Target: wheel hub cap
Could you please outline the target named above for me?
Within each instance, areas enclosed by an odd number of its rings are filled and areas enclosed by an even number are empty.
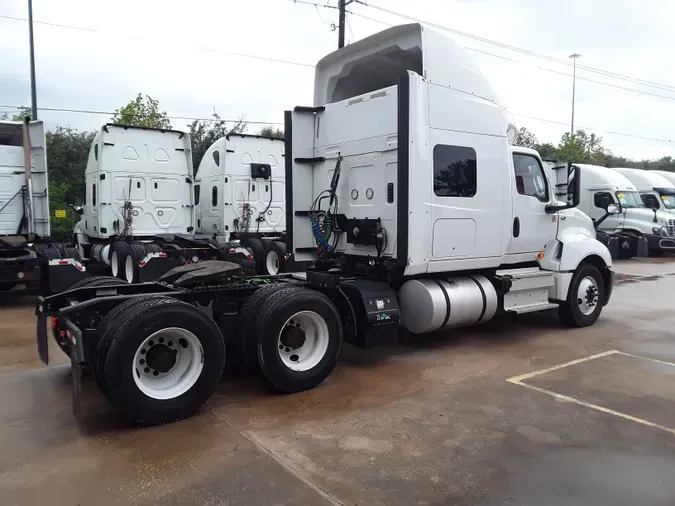
[[[164,344],[159,344],[154,346],[147,352],[146,359],[148,367],[160,373],[165,373],[171,370],[174,366],[176,362],[176,357],[177,351],[170,348]]]
[[[306,339],[304,330],[296,326],[288,325],[283,329],[280,341],[286,347],[295,350],[299,348],[304,345]]]

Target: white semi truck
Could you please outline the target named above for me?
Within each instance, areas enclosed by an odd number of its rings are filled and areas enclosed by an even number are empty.
[[[506,136],[507,116],[492,85],[463,46],[441,33],[416,24],[393,27],[327,55],[316,66],[314,104],[285,112],[286,241],[291,253],[318,266],[304,275],[244,276],[240,266],[227,262],[207,262],[175,268],[162,278],[163,283],[89,285],[38,301],[38,348],[43,361],[48,362],[48,318],[72,340],[69,348],[76,380],[84,369],[91,368],[109,401],[124,415],[143,424],[167,423],[190,415],[205,402],[222,376],[226,341],[248,368],[279,392],[296,392],[318,386],[333,370],[343,341],[364,347],[396,343],[400,325],[414,334],[483,323],[497,315],[556,309],[565,325],[582,327],[594,324],[610,297],[613,284],[612,260],[606,247],[596,240],[591,220],[575,208],[581,196],[577,166],[571,173],[568,196],[560,202],[546,178],[540,157],[534,150],[510,148]]]
[[[130,283],[155,279],[174,266],[210,259],[221,259],[230,252],[212,240],[195,237],[195,209],[190,137],[187,132],[106,124],[100,129],[92,143],[85,172],[85,193],[77,206],[73,195],[69,196],[71,205],[82,217],[73,231],[81,258],[90,265],[109,266],[109,273]]]
[[[598,230],[612,235],[620,239],[622,243],[620,247],[621,257],[642,256],[641,245],[646,239],[648,253],[654,255],[660,255],[675,248],[675,222],[671,214],[655,209],[649,209],[645,207],[638,189],[631,181],[618,171],[600,166],[581,164],[575,164],[581,171],[581,194],[579,208],[593,220]],[[618,213],[606,215],[606,206],[613,204],[619,206]],[[565,179],[565,171],[553,171],[560,179]]]
[[[195,177],[194,190],[198,233],[212,236],[222,243],[237,241],[248,250],[255,261],[257,273],[276,274],[290,267],[291,255],[287,254],[285,243],[286,197],[283,140],[247,134],[230,134],[215,142],[204,154]]]
[[[611,168],[626,177],[637,189],[646,208],[659,210],[671,214],[675,214],[675,186],[669,179],[654,171],[631,168]]]
[[[673,172],[661,170],[652,170],[649,172],[657,174],[663,177],[668,180],[671,184],[675,185],[675,173]]]
[[[42,121],[24,121],[26,122],[0,121],[0,291],[8,290],[20,285],[28,289],[37,289],[47,292],[63,290],[85,275],[85,267],[80,263],[76,250],[63,243],[53,243],[50,238],[50,219],[46,147],[44,127]]]

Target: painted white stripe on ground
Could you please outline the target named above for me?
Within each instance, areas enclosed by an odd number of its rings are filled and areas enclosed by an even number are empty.
[[[621,353],[617,350],[611,350],[583,358],[574,360],[561,364],[529,373],[509,378],[506,380],[512,383],[519,383],[524,380],[543,374],[567,367],[614,354]]]
[[[631,354],[615,350],[605,352],[593,355],[529,373],[509,378],[506,381],[535,391],[549,395],[559,400],[576,404],[604,413],[663,431],[675,435],[675,429],[660,425],[653,422],[607,408],[566,395],[561,394],[536,386],[525,383],[522,381],[530,378],[567,367],[593,360],[612,355],[623,355],[633,358],[646,360],[675,367],[675,363],[660,360]]]

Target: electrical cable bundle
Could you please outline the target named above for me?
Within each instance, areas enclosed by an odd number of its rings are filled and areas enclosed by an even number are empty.
[[[323,190],[315,200],[310,208],[309,215],[313,236],[319,248],[319,252],[333,253],[337,244],[338,234],[334,232],[334,226],[333,221],[338,209],[338,200],[336,195],[334,199],[333,205],[329,205],[329,209],[325,211],[320,209],[321,200],[329,196],[325,194],[330,194],[330,190]],[[329,242],[332,236],[334,240],[332,244]]]

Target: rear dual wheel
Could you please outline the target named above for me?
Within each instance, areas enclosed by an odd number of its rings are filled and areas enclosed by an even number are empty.
[[[266,274],[275,275],[285,271],[286,244],[276,241],[268,241],[266,247],[264,255],[265,255],[264,268]]]
[[[320,384],[331,372],[336,365],[342,341],[342,326],[339,313],[332,301],[322,293],[302,287],[269,287],[256,294],[258,298],[250,304],[242,307],[238,330],[246,363],[253,373],[260,374],[273,389],[285,393],[292,393],[310,389]]]
[[[172,422],[189,416],[199,409],[213,392],[221,376],[225,360],[225,348],[222,334],[213,320],[194,306],[168,297],[150,297],[127,301],[109,313],[101,324],[101,339],[97,348],[95,373],[104,394],[123,415],[141,424],[154,425]]]

